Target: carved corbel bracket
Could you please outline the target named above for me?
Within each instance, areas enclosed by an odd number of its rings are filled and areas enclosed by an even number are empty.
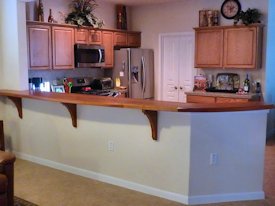
[[[22,98],[16,97],[8,97],[15,105],[17,109],[19,117],[22,119],[23,118],[22,105]]]
[[[72,123],[73,127],[77,128],[77,109],[76,104],[66,103],[62,103],[68,110],[70,114],[72,121]]]
[[[154,140],[158,140],[158,135],[157,137],[158,133],[157,129],[158,125],[158,112],[156,111],[146,110],[142,110],[142,111],[147,117],[150,123],[152,135],[152,139]]]

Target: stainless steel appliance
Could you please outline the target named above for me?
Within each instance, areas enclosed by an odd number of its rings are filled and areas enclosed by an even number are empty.
[[[113,84],[111,78],[103,78],[99,79],[87,78],[73,78],[72,80],[72,84],[71,93],[75,93],[92,95],[103,96],[110,96],[115,97],[120,95],[120,92],[116,90],[113,89],[112,84]]]
[[[131,49],[121,49],[115,51],[115,61],[113,72],[113,79],[118,78],[119,76],[121,86],[126,86],[128,89],[128,97],[133,98],[140,98],[149,99],[154,97],[154,59],[153,50],[147,49]]]
[[[94,89],[100,90],[104,90],[113,89],[114,85],[113,84],[113,80],[109,77],[104,77],[106,78],[95,79],[92,81],[91,86]]]
[[[105,51],[103,47],[99,45],[93,45],[79,44],[75,44],[74,48],[75,58],[75,67],[81,68],[90,67],[101,67],[105,65]]]

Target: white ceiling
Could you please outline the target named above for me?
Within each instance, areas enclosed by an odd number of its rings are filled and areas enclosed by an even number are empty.
[[[116,4],[122,4],[128,6],[137,6],[142,5],[155,4],[164,3],[180,1],[182,0],[103,0],[106,2],[110,2]]]

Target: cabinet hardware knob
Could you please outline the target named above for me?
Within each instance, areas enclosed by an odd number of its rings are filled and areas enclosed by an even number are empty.
[[[175,90],[179,89],[176,87],[178,86],[173,87],[175,88]]]
[[[180,90],[184,89],[182,88],[184,87],[180,87]]]

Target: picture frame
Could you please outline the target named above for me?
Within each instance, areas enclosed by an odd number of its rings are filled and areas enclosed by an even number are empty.
[[[207,27],[208,26],[207,15],[208,10],[200,10],[199,13],[199,27]]]
[[[65,93],[65,90],[64,85],[52,85],[51,88],[52,92],[63,93]]]
[[[217,10],[200,10],[199,13],[199,27],[205,27],[218,26],[219,24],[219,11]]]

